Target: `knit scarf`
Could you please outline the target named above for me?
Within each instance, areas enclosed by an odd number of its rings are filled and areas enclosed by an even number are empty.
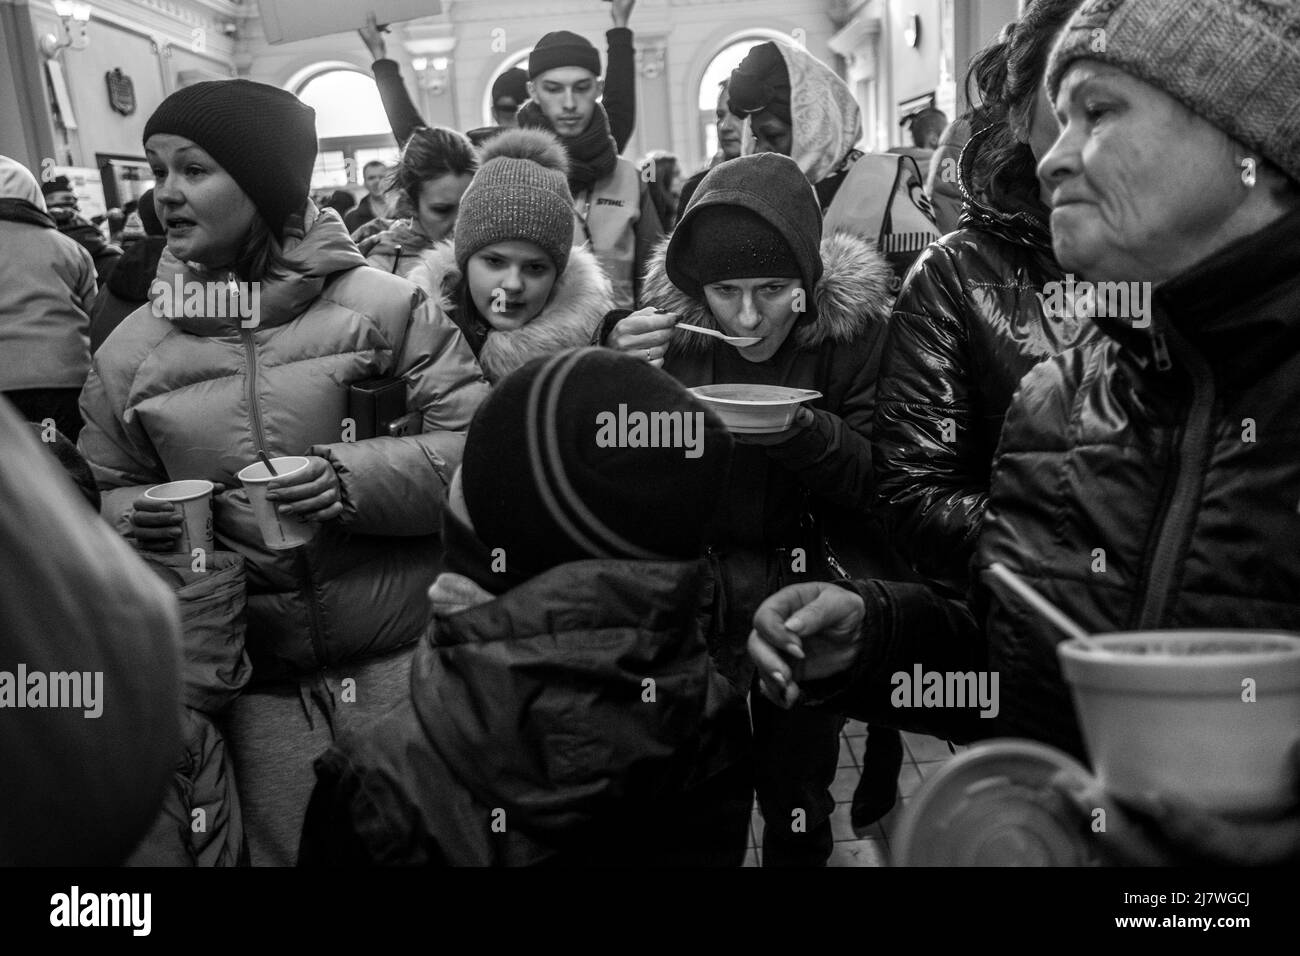
[[[558,137],[567,152],[569,161],[569,188],[574,197],[586,191],[614,170],[618,157],[617,147],[611,133],[608,118],[603,106],[596,102],[591,122],[585,130],[577,136],[568,138],[559,137],[552,124],[535,101],[530,98],[517,112],[519,126],[545,129]]]

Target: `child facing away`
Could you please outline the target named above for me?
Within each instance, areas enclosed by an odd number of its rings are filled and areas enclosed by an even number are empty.
[[[432,620],[413,661],[410,696],[385,716],[341,739],[315,763],[318,779],[304,826],[299,865],[740,865],[746,850],[751,795],[746,707],[714,668],[696,619],[701,600],[703,532],[725,486],[733,442],[719,420],[667,374],[627,355],[589,347],[537,358],[499,383],[471,425],[463,465],[453,480],[444,526],[447,569],[431,587]]]

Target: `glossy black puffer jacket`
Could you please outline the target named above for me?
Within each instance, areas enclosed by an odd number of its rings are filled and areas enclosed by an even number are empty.
[[[1154,628],[1256,628],[1300,632],[1300,246],[1299,211],[1236,243],[1156,289],[1150,328],[1098,318],[1110,340],[1065,352],[1038,365],[1025,377],[1006,416],[976,558],[975,605],[945,599],[926,585],[858,582],[867,604],[866,641],[849,699],[835,702],[865,720],[892,718],[906,728],[962,738],[1008,735],[1038,739],[1082,756],[1083,745],[1055,651],[1062,634],[1027,607],[993,591],[987,567],[1001,561],[1091,633]],[[1000,713],[992,720],[954,709],[890,709],[888,676],[918,663],[927,671],[989,669],[1000,676]]]
[[[986,201],[973,196],[968,185],[974,159],[989,137],[986,129],[974,137],[963,151],[959,183],[966,204],[959,228],[930,245],[914,264],[896,301],[881,362],[872,454],[882,511],[893,538],[922,576],[964,592],[987,498],[992,462],[1006,411],[1022,376],[1039,361],[1095,337],[1096,327],[1088,318],[1047,318],[1038,295],[1064,275],[1052,252],[1046,209],[1036,197],[995,179]]]

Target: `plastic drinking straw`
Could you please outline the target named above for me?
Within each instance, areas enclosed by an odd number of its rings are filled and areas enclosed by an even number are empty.
[[[1002,583],[1068,636],[1092,651],[1102,650],[1078,624],[1036,591],[1000,562],[994,562],[989,567],[990,572]]]

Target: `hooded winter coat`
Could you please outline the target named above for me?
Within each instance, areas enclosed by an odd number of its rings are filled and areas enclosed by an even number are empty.
[[[928,247],[911,270],[895,304],[881,363],[873,446],[879,494],[892,535],[919,573],[964,593],[987,498],[993,459],[1007,408],[1023,375],[1043,359],[1096,338],[1096,326],[1090,319],[1076,316],[1048,318],[1040,301],[1064,275],[1053,254],[1046,207],[1021,185],[995,184],[985,200],[969,194],[971,167],[987,133],[980,133],[963,152],[960,183],[967,209],[959,228]]]
[[[408,277],[438,303],[444,314],[457,324],[471,346],[488,382],[495,383],[533,358],[589,344],[603,317],[613,306],[611,283],[592,253],[582,246],[572,249],[564,272],[557,277],[551,296],[543,311],[522,327],[508,331],[492,329],[481,317],[469,298],[462,274],[456,263],[453,243],[443,242],[434,247]]]
[[[791,144],[790,157],[796,162],[814,188],[823,211],[828,208],[853,161],[862,154],[853,147],[863,137],[860,110],[848,86],[828,67],[802,48],[784,43],[775,43],[786,66],[790,84]],[[756,152],[751,123],[746,119],[743,136],[742,155],[750,155]]]
[[[874,493],[870,439],[878,366],[892,296],[888,289],[888,266],[869,243],[843,232],[820,242],[823,274],[810,295],[810,313],[794,326],[776,354],[762,363],[748,363],[729,344],[677,329],[670,340],[663,368],[687,387],[741,381],[818,390],[823,396],[806,404],[814,412],[814,423],[786,442],[769,446],[738,443],[734,453],[729,489],[708,533],[711,574],[706,633],[720,670],[740,688],[747,689],[753,671],[744,647],[758,603],[787,584],[838,576],[837,564],[851,574],[900,574],[901,568],[871,511]],[[646,277],[644,304],[678,314],[680,322],[722,331],[703,294],[689,296],[668,279],[664,244],[653,258]],[[767,217],[773,215],[738,164],[719,165],[696,193],[679,229],[688,229],[694,210],[722,199]],[[626,313],[616,310],[603,323],[602,342]],[[811,234],[820,236],[819,223],[812,223]]]
[[[58,231],[53,220],[47,215],[40,188],[31,172],[9,157],[0,157],[0,280],[0,390],[81,388],[89,371],[88,316],[96,296],[95,268],[90,255],[81,245]]]
[[[316,762],[318,784],[307,812],[299,864],[440,865],[614,865],[739,866],[743,858],[752,797],[746,749],[749,716],[710,662],[693,614],[701,574],[699,562],[592,561],[561,564],[496,598],[460,574],[442,574],[430,591],[435,617],[413,660],[410,697],[365,731],[345,737]]]
[[[93,354],[127,315],[149,300],[149,289],[156,275],[158,264],[166,245],[166,237],[149,235],[129,245],[108,276],[96,299],[91,315],[90,332],[90,347]]]
[[[423,590],[437,570],[439,524],[447,483],[459,462],[469,421],[488,388],[461,333],[410,283],[366,266],[333,209],[318,214],[310,203],[306,234],[285,243],[281,262],[260,282],[260,324],[245,329],[235,308],[188,316],[183,302],[173,301],[171,319],[154,314],[155,302],[131,314],[97,354],[80,404],[87,423],[79,445],[104,492],[103,514],[126,529],[132,502],[149,485],[178,478],[204,478],[227,486],[213,501],[217,548],[242,553],[248,565],[248,648],[257,682],[310,672],[375,655],[415,640],[424,625]],[[256,459],[260,448],[272,456],[316,454],[331,462],[340,482],[344,514],[324,524],[310,544],[287,552],[267,549],[236,473]],[[423,434],[345,442],[349,383],[376,377],[401,377],[407,385],[407,408],[422,414]],[[210,275],[165,253],[157,276],[173,296],[177,279],[205,288]]]
[[[1109,340],[1049,358],[1025,376],[1005,418],[976,560],[981,575],[975,613],[921,585],[858,582],[866,603],[863,650],[850,689],[825,696],[835,708],[955,739],[1000,735],[1031,737],[1085,759],[1083,743],[1056,655],[1057,629],[1021,602],[1003,602],[984,569],[999,560],[1091,633],[1163,628],[1257,628],[1300,632],[1300,454],[1300,423],[1300,210],[1208,258],[1155,290],[1150,328],[1136,329],[1128,320],[1096,319]],[[999,675],[1001,708],[997,719],[978,719],[955,709],[900,709],[889,706],[889,675],[919,663],[927,671],[991,670]]]

